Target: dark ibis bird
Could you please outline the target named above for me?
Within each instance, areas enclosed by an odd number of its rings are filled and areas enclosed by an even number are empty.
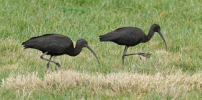
[[[163,40],[165,44],[166,48],[167,51],[167,45],[165,40],[161,32],[161,29],[159,25],[157,24],[153,24],[150,28],[150,29],[148,33],[148,35],[144,35],[146,34],[139,28],[135,27],[122,27],[115,30],[104,35],[99,36],[101,42],[104,41],[110,41],[120,45],[125,45],[124,51],[122,57],[122,65],[124,65],[124,60],[125,56],[136,55],[147,57],[151,56],[149,55],[151,54],[143,53],[139,52],[139,53],[126,54],[127,49],[132,46],[138,45],[139,43],[143,43],[147,42],[151,39],[155,32],[158,32],[161,37]]]
[[[49,66],[50,62],[55,63],[58,67],[59,70],[61,66],[59,63],[52,60],[51,60],[53,56],[57,56],[61,55],[66,54],[70,56],[76,56],[81,52],[83,47],[85,47],[89,49],[94,55],[99,63],[99,60],[96,54],[89,46],[87,41],[83,39],[80,39],[76,42],[75,49],[72,41],[69,37],[59,34],[45,34],[45,35],[34,37],[33,37],[26,41],[21,44],[24,45],[25,48],[31,48],[36,49],[42,51],[43,54],[39,57],[42,59],[48,61],[47,65],[47,69],[49,69]],[[50,55],[50,58],[48,59],[44,58],[44,55]]]

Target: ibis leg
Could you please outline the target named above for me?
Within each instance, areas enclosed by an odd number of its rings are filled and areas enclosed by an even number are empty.
[[[50,61],[51,60],[53,56],[50,56],[50,58],[47,64],[47,69],[49,69]]]
[[[124,55],[127,56],[134,55],[138,55],[141,56],[139,55],[143,56],[147,58],[149,58],[151,54],[146,53],[142,53],[141,52],[137,53],[127,54]]]
[[[124,65],[124,60],[125,56],[136,55],[143,56],[147,58],[149,58],[151,54],[139,52],[138,53],[126,54],[126,52],[129,47],[127,46],[125,46],[124,51],[122,57],[122,65]],[[141,60],[141,57],[140,58]]]
[[[126,55],[126,52],[128,48],[129,47],[125,46],[124,51],[122,57],[122,65],[124,65],[124,59]]]
[[[52,56],[50,59],[50,60],[43,57],[43,56],[47,54],[49,52],[47,52],[43,53],[40,57],[42,59],[48,61],[47,68],[49,68],[49,64],[50,62],[54,63],[58,66],[59,70],[61,67],[59,63],[51,60]]]

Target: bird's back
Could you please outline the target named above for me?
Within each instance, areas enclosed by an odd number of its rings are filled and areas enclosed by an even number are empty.
[[[68,49],[73,47],[73,44],[70,38],[66,36],[58,34],[46,34],[41,36],[35,37],[33,37],[26,41],[21,44],[24,45],[25,48],[32,48],[37,49],[43,52],[48,52],[48,54],[53,55],[59,55],[63,54],[66,50],[70,50],[72,49]]]
[[[120,45],[134,46],[135,45],[139,44],[141,42],[145,35],[143,31],[139,28],[135,27],[123,27],[119,28],[115,30],[104,35],[98,36],[100,37],[100,41],[111,41],[116,43]]]

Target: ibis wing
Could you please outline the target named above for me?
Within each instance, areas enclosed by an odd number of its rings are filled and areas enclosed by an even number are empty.
[[[52,40],[48,42],[47,41],[44,45],[40,45],[40,48],[45,51],[52,53],[55,53],[60,54],[64,52],[65,50],[69,49],[70,46],[74,46],[70,44],[70,43],[59,40]]]
[[[44,52],[56,53],[60,54],[61,53],[65,50],[72,46],[73,46],[73,44],[71,40],[72,39],[67,38],[69,37],[65,37],[58,35],[54,34],[52,35],[48,35],[36,37],[30,39],[22,43],[22,46],[23,44],[25,48],[32,48],[37,49]]]
[[[111,41],[116,43],[120,45],[123,45],[132,46],[136,45],[142,41],[143,37],[142,33],[144,32],[140,29],[135,27],[121,27],[123,28],[119,28],[115,30],[104,35],[100,36],[100,40],[103,41]]]

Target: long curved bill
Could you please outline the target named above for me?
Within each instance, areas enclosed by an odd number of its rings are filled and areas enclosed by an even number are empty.
[[[100,64],[99,60],[95,52],[87,45],[85,46],[93,53],[97,60],[99,64]]]
[[[159,32],[158,32],[161,37],[162,38],[164,42],[166,47],[166,52],[167,50],[167,44],[160,30]]]

